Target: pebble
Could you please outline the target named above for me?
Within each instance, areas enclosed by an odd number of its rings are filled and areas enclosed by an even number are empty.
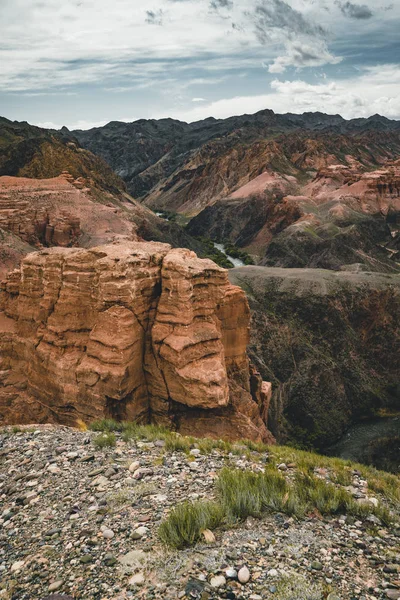
[[[219,588],[225,586],[226,584],[226,580],[224,576],[220,575],[216,576],[215,576],[210,579],[210,585],[215,588]]]
[[[132,576],[129,580],[129,584],[132,585],[143,585],[145,581],[145,577],[143,573],[140,572]]]
[[[62,580],[59,580],[55,581],[48,586],[48,591],[51,592],[56,591],[62,587],[64,583],[64,581]]]
[[[226,577],[230,579],[236,579],[238,575],[237,571],[233,568],[227,568],[225,572]]]
[[[239,570],[238,575],[238,579],[240,583],[245,584],[250,580],[250,573],[249,569],[245,566],[244,566]]]
[[[25,563],[24,561],[17,561],[13,563],[11,567],[11,572],[15,572],[19,571],[24,567]]]
[[[104,529],[102,532],[102,536],[106,539],[112,539],[114,536],[115,535],[113,530],[109,529]]]

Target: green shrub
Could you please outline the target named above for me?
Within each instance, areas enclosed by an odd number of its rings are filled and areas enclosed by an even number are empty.
[[[104,432],[99,435],[95,438],[93,440],[93,444],[98,448],[114,447],[116,444],[116,437],[114,433],[110,432]]]
[[[305,506],[300,497],[295,494],[295,490],[289,485],[284,477],[278,472],[267,469],[264,473],[254,473],[250,471],[223,469],[217,481],[217,489],[228,520],[244,520],[249,516],[260,517],[265,511],[283,512],[291,515],[302,516],[305,511]]]
[[[223,511],[220,505],[214,502],[185,502],[176,506],[164,522],[159,526],[159,536],[163,543],[171,547],[178,549],[195,544],[201,537],[202,532],[206,529],[213,529],[221,525],[224,517]]]
[[[100,432],[121,432],[123,427],[121,423],[113,419],[100,419],[102,420],[97,420],[90,423],[89,428],[90,430]]]

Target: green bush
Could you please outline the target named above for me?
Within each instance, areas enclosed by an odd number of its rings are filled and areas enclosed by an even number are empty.
[[[116,444],[116,437],[114,433],[110,432],[104,432],[99,435],[95,438],[93,440],[93,444],[98,448],[114,447]]]
[[[206,529],[213,529],[221,525],[224,517],[224,514],[221,506],[214,502],[200,502],[185,502],[176,506],[165,521],[159,526],[159,538],[168,546],[178,549],[195,544],[201,537],[202,532]]]
[[[123,427],[121,423],[113,419],[102,419],[94,421],[89,425],[89,429],[93,431],[104,432],[121,432]]]

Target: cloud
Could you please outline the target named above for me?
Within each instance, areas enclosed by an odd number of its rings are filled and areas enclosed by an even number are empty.
[[[299,41],[293,42],[289,40],[286,44],[286,54],[282,56],[277,57],[268,68],[270,73],[281,73],[285,71],[287,67],[294,66],[299,68],[320,66],[328,64],[337,64],[342,60],[341,57],[336,57],[331,54],[323,41],[315,40],[312,43],[308,42],[303,43]]]
[[[196,103],[201,102],[206,102],[206,99],[199,97],[194,97],[196,98],[192,98],[192,102]]]
[[[217,11],[220,9],[227,9],[231,10],[232,9],[234,4],[232,0],[211,0],[209,6],[211,10]]]
[[[366,5],[356,4],[349,1],[343,2],[336,0],[335,4],[339,6],[342,13],[346,16],[351,18],[363,20],[372,18],[373,14],[370,8]]]
[[[306,17],[303,13],[291,6],[283,0],[258,0],[254,13],[255,29],[258,40],[263,44],[277,43],[283,46],[285,53],[278,55],[269,67],[270,73],[282,73],[289,67],[303,68],[308,67],[313,67],[340,62],[341,58],[333,56],[328,49],[326,40],[328,33],[323,26]]]
[[[158,11],[148,10],[146,12],[146,20],[145,18],[146,23],[154,25],[162,25],[163,23],[163,19],[164,15],[163,10],[159,9]]]
[[[369,67],[362,70],[359,76],[352,81],[344,80],[311,84],[301,80],[289,81],[273,80],[271,84],[271,92],[262,95],[248,96],[237,96],[218,100],[186,111],[177,111],[170,116],[190,122],[199,120],[212,116],[216,118],[225,118],[235,115],[254,113],[266,109],[271,109],[278,113],[294,113],[313,112],[318,111],[330,114],[340,114],[346,118],[367,117],[377,113],[393,119],[400,119],[400,67],[396,65],[382,65],[375,67]]]
[[[256,5],[255,12],[255,23],[257,36],[262,43],[265,43],[271,39],[271,34],[275,29],[290,36],[294,33],[312,36],[321,36],[326,34],[325,29],[321,26],[308,21],[300,11],[292,8],[289,4],[282,0],[262,0]]]

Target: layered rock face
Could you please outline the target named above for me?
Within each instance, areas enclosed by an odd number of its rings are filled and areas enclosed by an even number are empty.
[[[238,288],[229,284],[226,272],[208,260],[201,260],[190,250],[171,250],[170,246],[162,243],[127,242],[88,249],[53,248],[30,254],[23,260],[20,268],[9,275],[1,290],[0,321],[1,356],[0,373],[0,419],[5,423],[38,422],[58,422],[73,425],[80,420],[86,422],[103,416],[169,425],[184,433],[232,438],[247,438],[269,441],[274,440],[265,425],[271,391],[250,366],[246,352],[249,335],[249,310],[245,294]]]
[[[85,187],[81,179],[76,180],[67,172],[53,179],[34,179],[4,176],[0,178],[0,229],[12,235],[33,248],[57,246],[65,247],[78,246],[89,247],[124,239],[129,240],[137,240],[136,225],[127,217],[122,208],[111,203],[112,197],[106,194],[102,199],[104,203],[97,202],[92,190]],[[0,264],[0,277],[5,275],[10,265]],[[12,266],[17,266],[17,262]]]

